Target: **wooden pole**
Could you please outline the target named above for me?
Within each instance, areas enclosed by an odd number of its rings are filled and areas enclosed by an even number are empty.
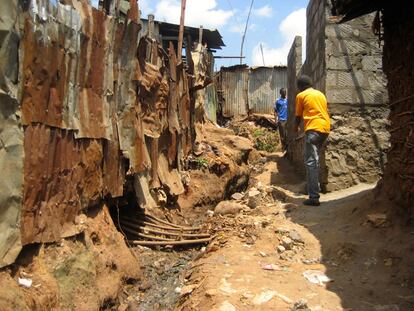
[[[178,40],[177,59],[177,60],[179,64],[182,60],[182,48],[183,44],[184,26],[185,16],[186,0],[181,0],[181,14],[180,21],[179,36]]]
[[[148,37],[152,39],[154,39],[154,35],[155,31],[154,32],[155,25],[154,20],[155,18],[153,14],[149,14],[148,17]]]
[[[202,44],[203,34],[203,28],[202,24],[199,28],[199,43]]]

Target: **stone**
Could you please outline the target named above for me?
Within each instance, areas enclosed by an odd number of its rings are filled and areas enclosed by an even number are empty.
[[[254,197],[260,195],[260,191],[255,188],[251,188],[253,189],[249,190],[248,195],[248,197]]]
[[[284,246],[280,245],[278,245],[277,248],[278,253],[282,253],[285,252],[286,248]]]
[[[267,290],[255,296],[253,300],[253,304],[256,305],[260,305],[265,303],[271,300],[277,293],[276,291],[268,290]]]
[[[285,236],[283,237],[282,237],[281,241],[281,245],[287,250],[291,250],[293,245],[293,242],[291,238]]]
[[[205,294],[206,297],[211,298],[218,295],[220,293],[215,289],[210,289],[206,291]]]
[[[244,196],[242,193],[237,193],[239,192],[232,194],[231,197],[232,199],[237,200],[242,200]]]
[[[288,233],[289,233],[289,229],[282,227],[280,227],[276,229],[275,232],[279,234],[284,235]]]
[[[378,228],[382,228],[389,227],[391,224],[387,217],[387,215],[383,213],[374,213],[376,214],[371,214],[367,215],[367,222],[371,224],[373,227]]]
[[[301,299],[297,301],[296,301],[291,309],[291,311],[295,311],[299,310],[304,311],[311,311],[310,307],[309,309],[307,302],[308,303],[306,299]]]
[[[266,253],[262,251],[261,252],[260,250],[259,255],[263,257],[267,257],[268,256],[267,253]]]
[[[261,192],[257,190],[252,188],[253,189],[248,192],[248,201],[247,205],[251,208],[253,209],[259,206],[261,201]]]
[[[224,301],[220,306],[220,311],[236,311],[236,307],[229,302],[228,301]]]
[[[230,201],[222,201],[216,205],[214,212],[217,214],[224,215],[235,215],[239,213],[243,208],[243,206],[242,204]]]
[[[299,243],[304,244],[304,241],[302,237],[297,231],[293,229],[293,231],[292,229],[289,233],[290,240],[291,239],[295,242]]]

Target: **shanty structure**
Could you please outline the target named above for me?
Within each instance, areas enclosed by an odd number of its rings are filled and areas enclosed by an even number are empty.
[[[31,0],[24,3],[14,0],[0,2],[0,166],[3,176],[0,181],[0,268],[13,263],[24,245],[57,241],[81,232],[77,218],[81,212],[92,206],[99,206],[104,200],[122,197],[132,188],[139,206],[148,209],[156,208],[158,196],[174,198],[184,192],[180,171],[184,159],[191,151],[195,138],[194,122],[195,98],[193,90],[203,88],[207,83],[205,70],[210,67],[206,53],[210,43],[215,50],[224,44],[216,31],[212,36],[207,30],[205,37],[206,46],[194,49],[188,44],[186,50],[186,67],[178,59],[171,36],[179,25],[158,24],[160,38],[142,28],[137,1],[101,1],[99,9],[91,7],[87,1],[69,1]],[[199,40],[192,28],[188,28],[187,40]]]
[[[375,17],[372,27],[378,37],[378,41],[383,40],[383,67],[388,80],[387,89],[388,87],[390,113],[389,118],[391,123],[389,128],[391,146],[388,152],[386,168],[381,186],[381,191],[386,192],[391,199],[410,213],[411,218],[414,214],[414,122],[414,82],[413,78],[414,66],[414,25],[413,21],[414,15],[414,4],[410,1],[398,0],[394,1],[376,0],[333,0],[333,8],[332,12],[338,22],[344,22],[375,11]]]
[[[180,25],[154,20],[154,37],[162,44],[164,48],[168,48],[168,45],[171,40],[175,46],[178,40],[179,26]],[[222,49],[225,45],[221,35],[217,29],[212,29],[202,28],[202,38],[201,43],[207,47],[209,51],[214,51]],[[185,40],[190,36],[192,44],[199,41],[200,28],[196,27],[184,26],[184,36]],[[141,19],[143,27],[143,33],[148,32],[148,22],[151,17],[150,15],[148,19]]]
[[[219,108],[221,116],[228,118],[240,115],[247,115],[250,113],[261,113],[272,114],[274,104],[279,95],[280,88],[286,88],[287,84],[287,70],[286,66],[281,66],[267,67],[263,66],[257,67],[249,67],[246,65],[236,65],[229,67],[222,67],[218,75],[217,89],[219,100]]]

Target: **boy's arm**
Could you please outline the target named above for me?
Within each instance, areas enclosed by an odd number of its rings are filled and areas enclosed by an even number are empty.
[[[295,117],[296,115],[294,126],[294,132],[296,132],[296,134],[299,130],[303,112],[303,105],[302,98],[299,96],[296,97],[295,108]]]
[[[274,106],[274,110],[275,122],[278,123],[278,119],[277,106],[277,100]]]

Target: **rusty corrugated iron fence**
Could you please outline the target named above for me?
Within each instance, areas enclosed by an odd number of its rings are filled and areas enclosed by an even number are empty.
[[[190,116],[194,103],[190,97],[188,77],[182,65],[177,63],[175,51],[171,44],[167,54],[155,40],[140,34],[139,12],[136,0],[130,0],[130,7],[127,14],[122,14],[117,6],[120,1],[104,1],[103,10],[92,8],[87,0],[58,2],[46,0],[33,0],[25,2],[14,0],[0,3],[1,44],[0,59],[0,89],[1,93],[0,126],[0,167],[4,175],[0,183],[0,268],[13,262],[24,244],[56,241],[63,237],[73,235],[77,216],[81,211],[100,202],[104,197],[118,197],[123,195],[126,176],[133,179],[138,201],[142,207],[153,208],[156,204],[151,192],[163,191],[172,197],[185,192],[179,173],[180,162],[192,149],[193,124]]]
[[[275,101],[279,95],[280,88],[286,88],[287,82],[286,66],[274,67],[262,67],[250,68],[245,65],[237,65],[230,67],[222,67],[219,73],[218,92],[220,105],[221,115],[227,118],[242,115],[246,115],[250,113],[272,113],[273,106]]]
[[[269,114],[273,113],[273,107],[276,100],[280,95],[280,88],[286,88],[287,84],[287,74],[286,67],[256,67],[250,69],[248,84],[248,93],[249,111],[252,113],[260,113]]]

